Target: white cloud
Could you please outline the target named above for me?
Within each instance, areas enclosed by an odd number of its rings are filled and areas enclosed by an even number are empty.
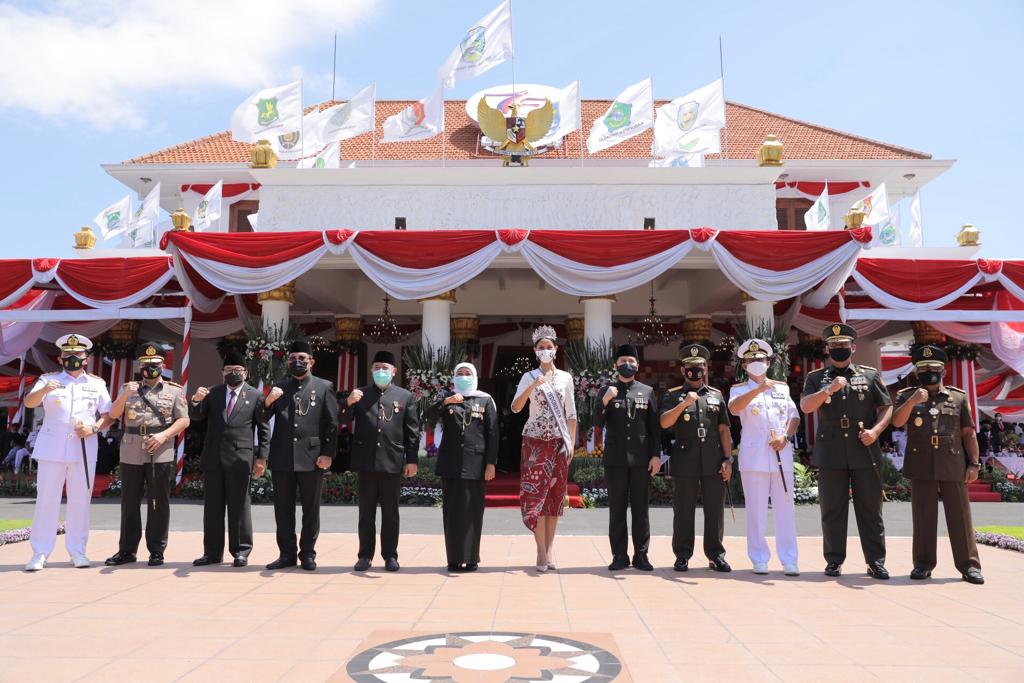
[[[144,98],[174,88],[224,87],[247,92],[286,81],[289,53],[334,34],[349,32],[372,14],[378,0],[289,0],[282,2],[255,2],[251,0],[176,0],[172,2],[149,2],[141,0],[59,0],[30,9],[0,3],[0,107],[23,109],[57,121],[83,123],[100,130],[145,126]]]

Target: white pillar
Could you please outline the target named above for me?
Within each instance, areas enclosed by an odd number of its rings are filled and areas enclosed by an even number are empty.
[[[745,310],[745,314],[747,327],[751,335],[757,335],[760,328],[766,326],[769,334],[766,336],[771,336],[774,329],[774,306],[772,302],[761,301],[752,299],[744,295],[742,299]],[[768,338],[764,341],[770,341]]]
[[[451,327],[451,308],[455,301],[454,289],[436,297],[420,300],[423,308],[421,328],[422,328],[422,347],[427,348],[438,349],[450,347]]]
[[[288,329],[290,306],[294,303],[295,289],[295,284],[294,280],[278,288],[257,294],[262,311],[262,325],[265,332],[277,331],[281,335]]]
[[[580,297],[584,307],[584,338],[591,344],[612,343],[612,305],[615,300],[614,295],[605,297]]]

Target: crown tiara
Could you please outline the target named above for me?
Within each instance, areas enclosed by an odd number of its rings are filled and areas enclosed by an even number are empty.
[[[532,341],[535,346],[541,339],[549,339],[553,341],[557,341],[557,336],[554,328],[548,325],[541,325],[535,329],[532,335]]]

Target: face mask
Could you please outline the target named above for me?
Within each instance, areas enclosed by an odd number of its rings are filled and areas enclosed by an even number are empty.
[[[832,348],[828,350],[828,354],[831,359],[837,362],[843,362],[851,358],[852,353],[852,349],[848,347],[839,347],[837,348]]]
[[[631,377],[635,375],[638,370],[638,366],[630,363],[619,364],[616,368],[618,374],[624,377]]]
[[[157,365],[146,365],[141,368],[141,375],[146,379],[156,379],[160,377],[162,373],[161,367]]]
[[[748,364],[746,368],[748,375],[759,376],[763,376],[766,374],[768,367],[767,363],[762,361],[753,361]]]
[[[372,371],[374,382],[379,388],[383,388],[389,385],[392,380],[392,375],[390,370],[386,369],[380,369]]]
[[[77,356],[69,356],[67,357],[61,357],[61,363],[65,370],[72,372],[80,370],[84,364],[84,359]]]
[[[685,377],[689,380],[695,382],[699,381],[704,378],[704,368],[694,367],[689,368],[685,368],[684,373]]]
[[[290,361],[286,364],[290,374],[294,377],[302,377],[308,372],[309,368],[308,362],[304,361]]]
[[[453,378],[454,387],[458,393],[466,393],[474,391],[477,387],[477,378],[472,376],[464,375],[458,375]]]
[[[923,386],[927,386],[939,384],[943,376],[943,373],[936,371],[922,371],[917,373],[918,379]]]
[[[239,385],[243,382],[243,374],[240,372],[230,372],[225,375],[225,380],[227,384],[232,387],[235,387]]]
[[[536,353],[537,357],[540,361],[549,363],[553,361],[556,355],[556,349],[543,349],[541,350],[537,350]]]

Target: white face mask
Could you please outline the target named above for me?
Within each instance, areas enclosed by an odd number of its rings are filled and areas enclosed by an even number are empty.
[[[766,374],[768,367],[767,363],[760,361],[753,361],[748,364],[746,368],[748,375],[759,376],[763,376]]]
[[[549,363],[553,361],[556,355],[556,349],[542,349],[536,351],[537,358],[541,361]]]

